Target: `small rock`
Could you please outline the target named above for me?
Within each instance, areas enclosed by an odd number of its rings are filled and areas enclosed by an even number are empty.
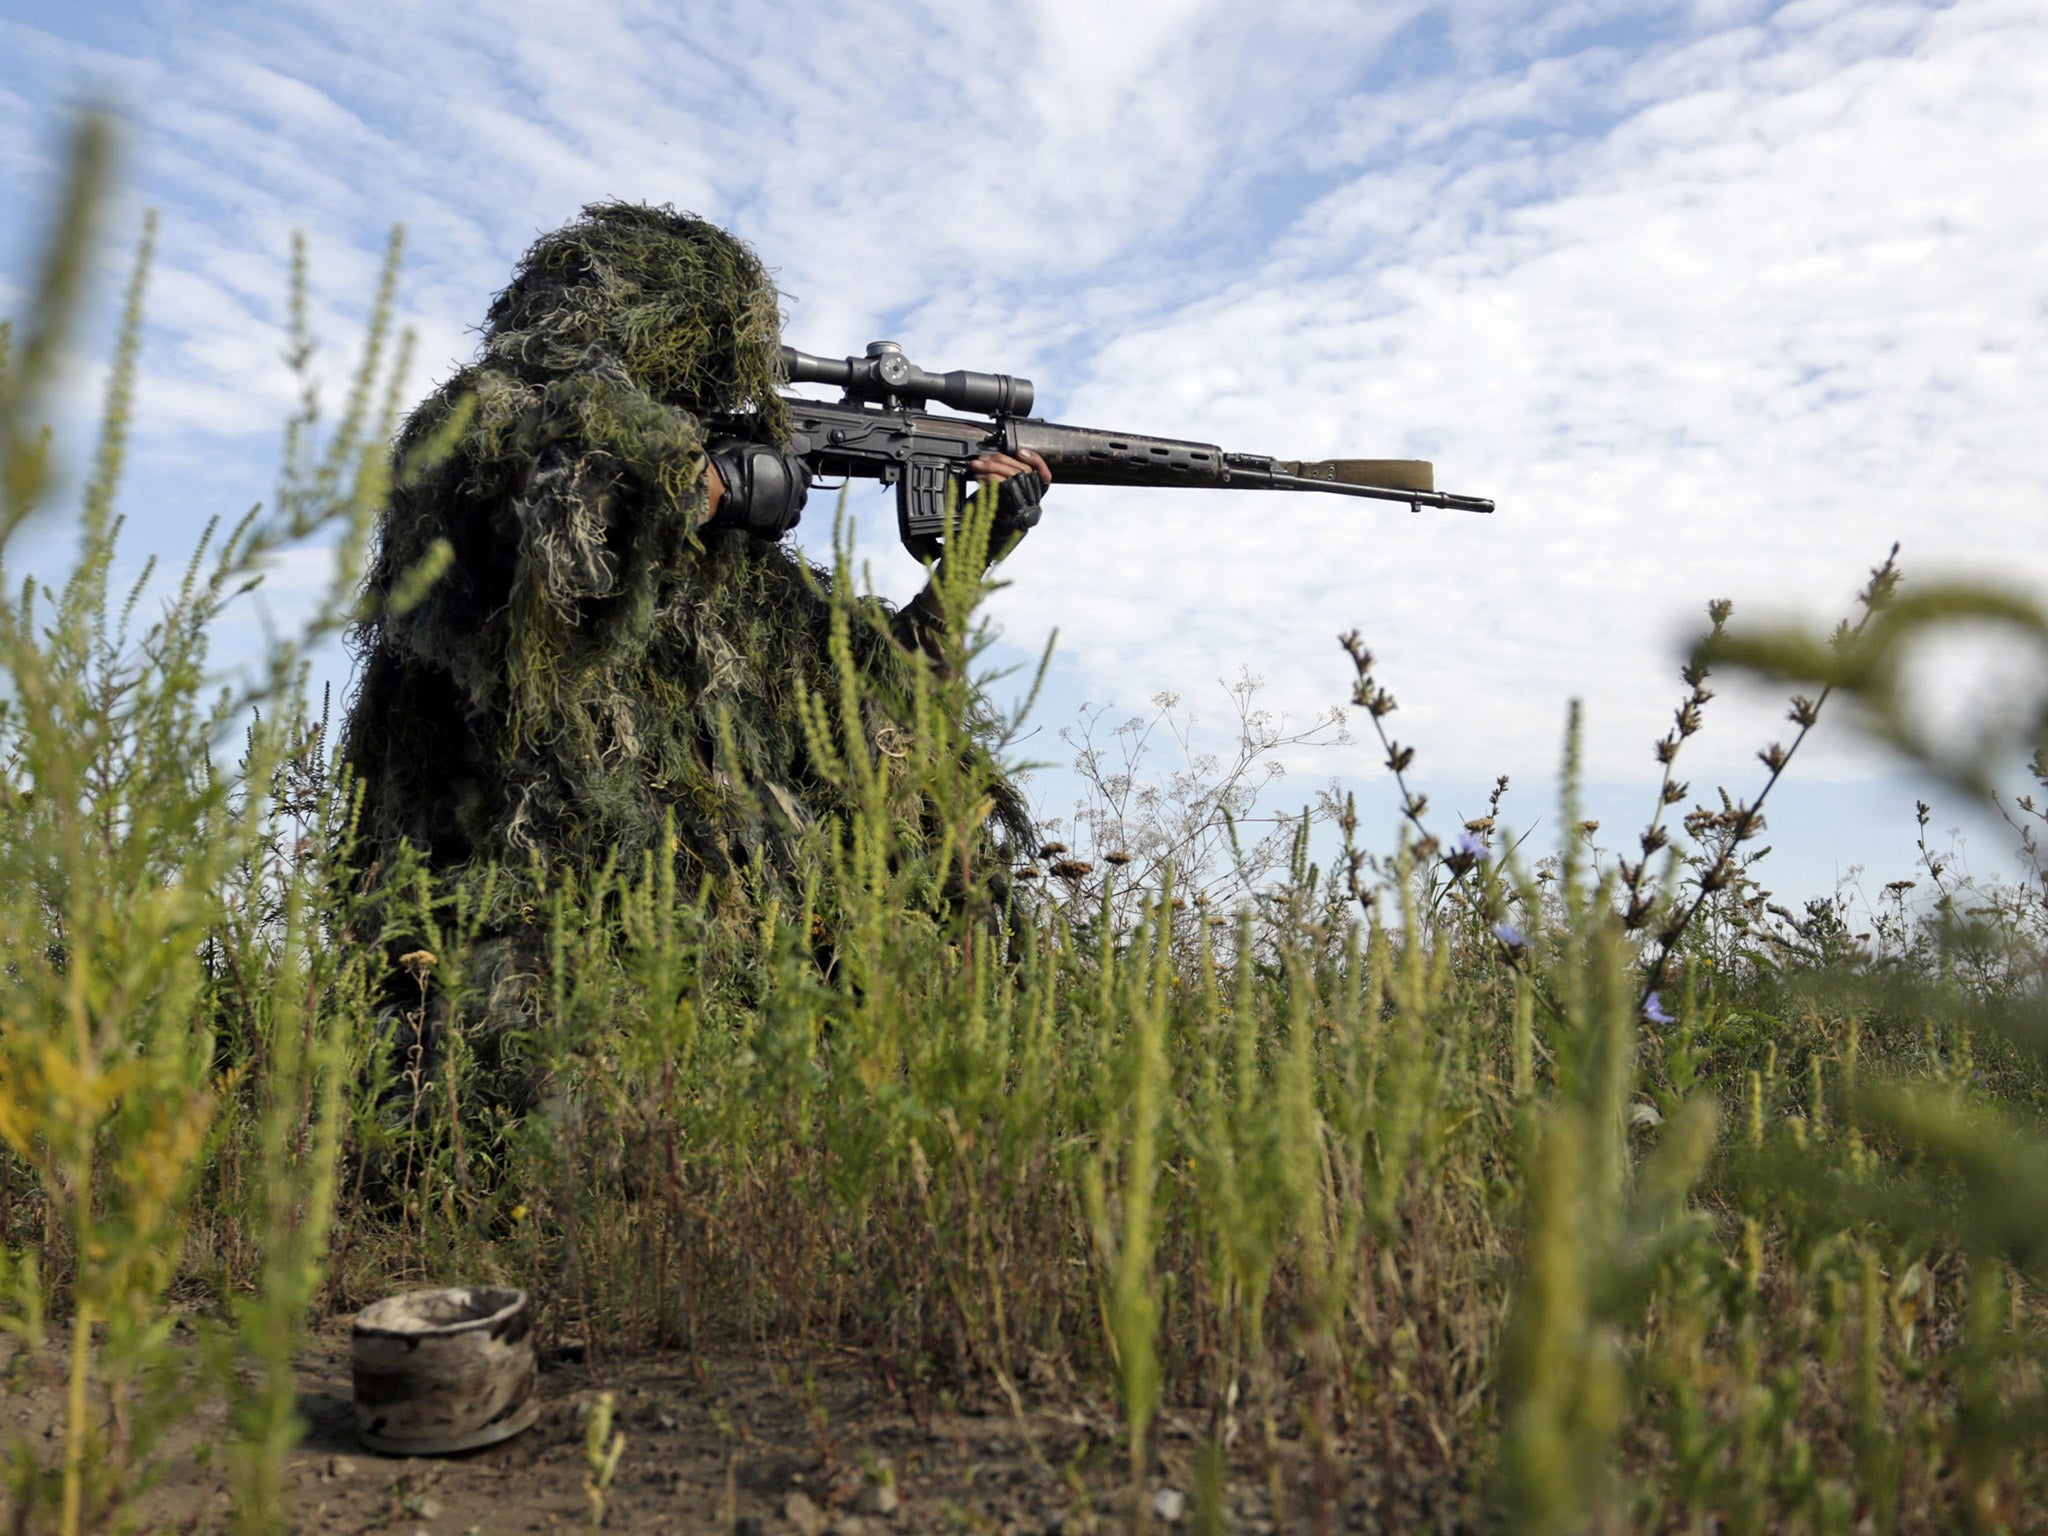
[[[431,1522],[439,1518],[441,1511],[438,1501],[430,1497],[421,1497],[411,1502],[411,1512],[419,1519]]]
[[[861,1513],[886,1517],[894,1515],[900,1506],[900,1497],[893,1483],[872,1483],[863,1488],[857,1506]]]
[[[824,1536],[828,1526],[827,1519],[816,1503],[805,1493],[798,1491],[789,1494],[783,1503],[783,1514],[802,1536]]]
[[[330,1461],[327,1469],[330,1477],[337,1479],[351,1477],[358,1471],[356,1465],[350,1458],[343,1456],[335,1456]]]
[[[675,1416],[667,1413],[658,1414],[657,1421],[659,1428],[665,1431],[675,1431],[679,1426],[679,1422]]]
[[[1154,1495],[1152,1501],[1152,1511],[1155,1517],[1169,1525],[1179,1524],[1186,1512],[1186,1497],[1179,1490],[1168,1487],[1159,1489]]]

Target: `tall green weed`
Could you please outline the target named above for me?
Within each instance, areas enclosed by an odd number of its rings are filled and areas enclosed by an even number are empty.
[[[333,989],[352,963],[321,931],[332,913],[320,865],[297,844],[335,834],[332,805],[296,805],[291,785],[321,753],[303,721],[301,647],[332,627],[349,574],[299,642],[278,644],[249,681],[221,683],[209,668],[209,632],[286,542],[343,531],[344,548],[359,549],[381,492],[392,388],[374,410],[392,275],[388,273],[355,392],[319,455],[289,467],[278,513],[209,532],[180,575],[163,584],[148,562],[123,589],[114,585],[121,521],[117,509],[154,231],[148,223],[136,258],[106,393],[98,448],[79,500],[77,554],[62,581],[10,576],[0,587],[0,954],[0,1137],[31,1185],[11,1184],[7,1234],[30,1245],[7,1254],[14,1334],[35,1345],[58,1294],[68,1337],[61,1456],[48,1467],[18,1438],[9,1477],[19,1525],[50,1518],[66,1534],[119,1521],[126,1501],[149,1481],[157,1436],[191,1400],[192,1351],[172,1347],[175,1288],[212,1268],[240,1349],[258,1366],[256,1387],[229,1389],[239,1402],[238,1506],[248,1529],[281,1527],[280,1459],[295,1437],[290,1354],[321,1270],[331,1203],[348,1014]],[[0,529],[16,537],[50,502],[61,470],[44,421],[84,287],[113,150],[111,125],[87,118],[76,132],[62,203],[16,347],[0,363]],[[307,450],[316,421],[310,395],[293,440]],[[220,765],[240,736],[239,762]]]

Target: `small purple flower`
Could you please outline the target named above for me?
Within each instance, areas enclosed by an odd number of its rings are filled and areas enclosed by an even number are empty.
[[[1526,948],[1529,942],[1521,932],[1505,921],[1495,923],[1493,930],[1495,936],[1505,945],[1512,949]]]
[[[1669,1025],[1676,1021],[1663,1007],[1659,992],[1651,991],[1645,999],[1643,1006],[1644,1017],[1650,1022],[1661,1025]]]
[[[1457,848],[1458,853],[1477,859],[1483,858],[1487,851],[1485,842],[1470,831],[1465,831],[1459,838]]]

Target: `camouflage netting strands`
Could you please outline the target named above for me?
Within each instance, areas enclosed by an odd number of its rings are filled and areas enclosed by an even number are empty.
[[[786,550],[739,533],[696,531],[706,511],[702,417],[747,412],[771,441],[785,429],[777,382],[779,319],[776,290],[753,252],[712,224],[668,210],[616,204],[588,207],[580,221],[537,242],[491,310],[480,357],[413,412],[400,441],[400,460],[434,442],[449,447],[396,489],[367,584],[383,600],[445,540],[453,561],[409,611],[379,611],[354,636],[364,665],[344,750],[363,787],[363,860],[385,857],[406,838],[444,872],[493,861],[519,870],[533,858],[589,869],[616,855],[630,871],[660,840],[670,811],[683,890],[705,875],[733,890],[757,857],[771,874],[786,871],[801,828],[836,809],[829,788],[811,769],[797,705],[799,685],[832,696],[829,581]],[[885,636],[855,624],[856,664],[877,680],[901,679],[906,660]]]

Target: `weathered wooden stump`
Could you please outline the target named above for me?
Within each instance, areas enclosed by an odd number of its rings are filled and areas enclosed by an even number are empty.
[[[398,1455],[440,1455],[477,1448],[508,1438],[532,1425],[539,1407],[534,1395],[536,1368],[527,1295],[523,1290],[499,1287],[460,1287],[407,1293],[380,1300],[361,1311],[354,1320],[352,1353],[355,1419],[359,1439],[371,1450]]]

